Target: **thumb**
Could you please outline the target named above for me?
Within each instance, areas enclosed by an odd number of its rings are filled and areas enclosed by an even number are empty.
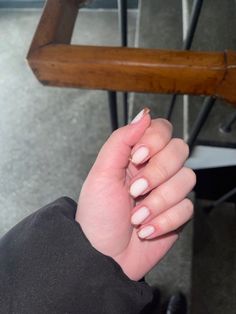
[[[101,149],[94,165],[95,168],[101,170],[110,170],[108,171],[117,170],[122,170],[128,166],[129,160],[132,147],[139,141],[151,123],[151,118],[149,114],[150,110],[148,108],[144,108],[132,121],[130,124],[120,128],[113,132]]]

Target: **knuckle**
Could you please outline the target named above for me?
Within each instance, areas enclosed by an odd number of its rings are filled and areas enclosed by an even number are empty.
[[[185,167],[183,167],[183,171],[184,171],[186,178],[187,176],[188,182],[193,188],[195,186],[197,178],[196,179],[196,175],[195,173],[192,169]]]
[[[167,142],[166,137],[162,136],[159,136],[158,139],[158,150],[160,150],[164,148],[167,144]]]
[[[163,127],[167,129],[167,130],[172,132],[173,128],[173,125],[166,119],[161,118],[157,119],[159,123],[160,123],[164,126]]]
[[[158,207],[162,207],[159,209],[160,211],[161,212],[167,208],[168,208],[168,204],[169,202],[166,197],[162,191],[158,191],[155,196],[155,199],[157,203],[157,207],[156,205],[157,209]]]
[[[194,207],[193,202],[189,199],[186,198],[184,201],[184,205],[186,209],[186,210],[188,213],[190,218],[193,216],[194,212]]]
[[[179,138],[175,138],[172,140],[174,143],[176,148],[187,157],[189,156],[189,147],[188,145],[183,139]]]
[[[153,120],[152,121],[152,127],[151,129],[156,132],[158,133],[156,134],[161,134],[160,138],[161,140],[163,136],[165,140],[167,138],[169,139],[171,138],[173,130],[173,127],[171,123],[167,120],[163,118],[158,118]]]
[[[169,172],[167,168],[168,167],[166,167],[163,165],[159,164],[156,170],[158,179],[159,182],[163,182],[164,181],[168,178],[169,178]]]
[[[108,141],[111,142],[115,141],[118,136],[118,130],[116,130],[112,132],[108,138]]]
[[[122,142],[125,143],[126,137],[125,139],[125,134],[126,132],[125,127],[121,127],[113,131],[109,137],[109,142],[113,142],[114,143],[116,142],[117,144]]]
[[[159,227],[160,225],[162,230],[163,228],[163,231],[167,230],[171,230],[175,229],[175,222],[173,218],[170,214],[166,213],[165,212],[165,216],[164,214],[163,216],[159,218]]]
[[[158,118],[160,119],[157,119],[160,125],[160,126],[163,130],[165,132],[171,137],[173,132],[173,125],[167,120],[162,118]]]
[[[119,137],[122,130],[122,128],[114,130],[110,136],[112,138],[114,138]]]

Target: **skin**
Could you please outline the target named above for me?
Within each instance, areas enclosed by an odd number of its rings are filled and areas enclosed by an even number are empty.
[[[190,200],[186,199],[186,195],[191,191],[195,184],[196,178],[193,171],[183,166],[189,154],[188,147],[181,139],[172,139],[172,126],[167,120],[161,119],[151,120],[149,113],[145,113],[139,121],[121,128],[112,133],[101,149],[94,164],[85,181],[80,194],[76,216],[76,221],[79,222],[86,236],[95,249],[113,258],[121,267],[126,275],[133,280],[139,280],[153,268],[165,255],[177,240],[179,229],[193,216],[193,205]],[[142,178],[147,179],[148,187],[139,197],[133,197],[130,193],[130,186],[135,180]],[[142,206],[148,207],[150,214],[140,225],[132,225],[131,220],[132,215]],[[129,159],[141,146],[149,149],[149,155],[143,162],[136,164]],[[153,234],[144,239],[140,238],[138,232],[146,226],[152,226],[155,230]]]

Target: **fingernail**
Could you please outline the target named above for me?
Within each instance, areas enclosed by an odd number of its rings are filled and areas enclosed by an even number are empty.
[[[148,183],[146,179],[142,178],[138,179],[131,185],[130,190],[130,194],[134,197],[136,197],[143,193],[148,187]]]
[[[144,221],[150,214],[150,212],[148,208],[146,207],[142,207],[140,208],[132,215],[131,219],[131,223],[134,225],[138,225]]]
[[[150,109],[146,107],[147,108],[145,108],[140,112],[136,115],[136,116],[131,122],[131,124],[139,122],[143,117],[145,115],[149,113],[150,111]]]
[[[143,162],[149,155],[149,149],[147,147],[141,146],[143,147],[138,148],[134,153],[131,158],[131,161],[136,164],[139,164]]]
[[[143,228],[138,232],[138,236],[143,239],[148,237],[154,233],[155,232],[155,228],[152,226],[148,226]]]

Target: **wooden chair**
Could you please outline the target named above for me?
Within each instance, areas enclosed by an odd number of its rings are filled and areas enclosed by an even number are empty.
[[[173,100],[177,94],[203,95],[207,96],[188,140],[191,150],[204,120],[211,109],[216,98],[220,98],[236,107],[236,51],[206,52],[187,51],[191,45],[189,41],[181,51],[133,48],[125,48],[127,41],[123,33],[122,47],[109,47],[74,45],[70,44],[72,34],[79,8],[84,4],[85,0],[47,0],[44,10],[27,56],[28,63],[38,80],[44,85],[105,90],[109,91],[110,103],[115,104],[115,91],[174,94]],[[196,10],[193,16],[193,30],[194,30],[202,1],[196,1]],[[111,107],[114,128],[118,127],[115,107]],[[229,122],[235,121],[235,114]]]
[[[116,91],[124,91],[125,122],[127,118],[127,96],[126,92],[167,93],[173,94],[168,115],[170,117],[177,94],[208,95],[204,102],[190,134],[188,142],[191,150],[203,124],[212,108],[217,97],[221,98],[235,106],[236,102],[236,52],[232,51],[214,52],[201,52],[189,51],[197,23],[203,0],[194,0],[189,30],[182,51],[132,48],[127,48],[127,38],[126,34],[127,22],[126,0],[119,0],[121,33],[121,47],[106,47],[75,45],[70,44],[73,29],[79,8],[84,4],[85,0],[48,0],[46,4],[27,57],[30,67],[40,82],[45,85],[106,90],[108,91],[112,126],[113,130],[118,127],[116,101]]]
[[[119,47],[107,47],[70,45],[72,33],[79,7],[85,1],[81,0],[48,0],[45,7],[30,48],[27,59],[32,70],[40,82],[45,85],[93,89],[121,91],[168,93],[203,95],[208,95],[221,98],[236,106],[236,52],[232,51],[214,52],[172,51]]]

